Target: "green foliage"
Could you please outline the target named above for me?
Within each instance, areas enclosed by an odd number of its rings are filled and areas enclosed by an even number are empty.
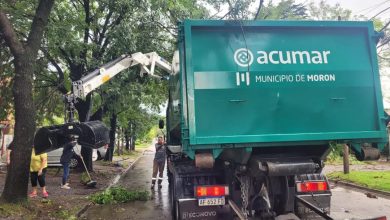
[[[321,0],[319,3],[315,1],[311,1],[308,5],[308,9],[310,17],[310,19],[317,20],[338,20],[339,16],[342,20],[350,20],[352,16],[352,11],[348,9],[343,9],[339,3],[337,3],[334,5],[328,4],[325,0]]]
[[[251,5],[256,1],[254,0],[227,0],[229,1],[221,0],[208,0],[204,1],[208,6],[213,8],[215,14],[220,13],[225,9],[227,8],[227,12],[220,15],[219,19],[232,19],[236,20],[239,19],[243,20],[246,19],[251,19],[252,15],[252,14],[249,10]]]
[[[259,15],[257,19],[261,19],[262,20],[267,19],[272,20],[276,20],[280,19],[285,20],[300,20],[308,18],[307,10],[304,4],[299,3],[295,3],[295,1],[293,0],[283,0],[276,5],[274,5],[271,0],[266,6],[262,7],[262,10],[260,10]]]
[[[145,139],[146,140],[144,141],[149,143],[155,138],[159,135],[163,135],[158,126],[159,125],[154,125],[147,134]]]
[[[4,203],[0,203],[0,215],[2,218],[6,218],[10,216],[16,215],[18,213],[22,212],[22,210],[27,206],[24,204],[14,204]]]
[[[76,220],[77,218],[76,216],[72,214],[69,210],[59,210],[55,212],[54,211],[54,215],[57,219],[72,220]]]
[[[83,172],[80,177],[81,181],[80,179],[81,183],[85,184],[89,182],[90,180],[87,173],[85,172]]]
[[[356,184],[366,187],[385,191],[390,192],[390,172],[388,171],[352,171],[348,174],[344,174],[341,172],[334,172],[327,175],[329,179],[336,180],[341,180],[355,183]]]
[[[134,191],[130,191],[124,188],[120,187],[113,187],[103,192],[97,193],[90,196],[91,201],[92,201],[97,204],[107,204],[120,203],[124,203],[132,201],[146,201],[150,199],[150,196],[148,191],[140,191],[136,190]]]
[[[334,165],[343,164],[343,144],[338,144],[334,142],[331,142],[330,145],[331,150],[326,159],[327,164],[332,164]],[[350,150],[349,160],[349,164],[357,165],[358,164],[367,164],[367,162],[358,161],[352,151]]]
[[[14,67],[12,62],[14,58],[5,42],[4,38],[0,35],[0,120],[5,120],[8,115],[14,113],[13,104],[13,98],[12,91],[14,72]],[[37,1],[28,0],[24,1],[6,1],[2,0],[0,4],[1,6],[1,10],[12,16],[8,16],[15,30],[18,39],[25,39],[30,29],[32,20],[37,3]]]
[[[331,142],[330,145],[331,150],[329,154],[326,159],[328,163],[333,163],[342,162],[343,150],[343,146],[342,144],[338,144],[334,142]]]

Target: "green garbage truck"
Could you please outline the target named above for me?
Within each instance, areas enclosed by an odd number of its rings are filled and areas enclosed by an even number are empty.
[[[178,39],[178,50],[174,56],[169,82],[169,101],[166,120],[168,159],[168,175],[171,189],[172,211],[175,219],[218,219],[247,218],[271,219],[289,215],[300,216],[307,212],[316,213],[325,218],[329,218],[331,192],[327,178],[321,172],[330,149],[331,142],[349,145],[359,160],[376,160],[388,139],[386,129],[377,59],[376,44],[382,35],[374,31],[372,22],[327,21],[243,21],[185,20],[179,24]]]

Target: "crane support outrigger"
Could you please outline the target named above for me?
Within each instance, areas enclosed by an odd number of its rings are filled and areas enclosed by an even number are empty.
[[[115,76],[123,71],[135,66],[140,66],[140,77],[153,77],[161,79],[162,77],[154,74],[156,66],[161,69],[169,73],[171,72],[171,64],[154,52],[144,54],[140,52],[137,52],[130,55],[123,55],[116,59],[87,74],[80,79],[72,83],[72,93],[64,95],[64,99],[67,113],[66,112],[65,124],[43,127],[39,128],[35,134],[34,143],[37,153],[47,152],[59,148],[66,140],[66,135],[77,135],[80,144],[94,148],[98,148],[107,143],[109,139],[108,130],[101,121],[78,122],[74,120],[75,105],[79,99],[84,99],[87,95],[107,82]]]

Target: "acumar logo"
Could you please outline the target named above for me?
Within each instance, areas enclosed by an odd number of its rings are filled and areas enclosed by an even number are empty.
[[[253,55],[251,51],[246,48],[239,48],[241,49],[237,49],[234,54],[234,59],[237,65],[241,66],[242,67],[246,67],[250,66],[253,62]]]
[[[271,51],[260,51],[256,51],[257,56],[256,61],[259,64],[328,64],[329,58],[331,51],[328,50],[324,51],[275,51],[277,50]],[[245,48],[238,48],[234,53],[234,60],[236,64],[242,67],[248,67],[253,64],[254,58],[253,53],[249,49]]]

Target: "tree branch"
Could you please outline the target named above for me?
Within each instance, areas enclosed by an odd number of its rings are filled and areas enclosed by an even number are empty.
[[[102,44],[103,40],[105,37],[106,32],[108,28],[109,22],[113,13],[113,12],[111,9],[110,11],[107,15],[101,32],[99,32],[99,39],[97,40],[97,44],[100,45]]]
[[[63,48],[59,47],[59,49],[64,58],[68,63],[69,66],[72,66],[73,64],[73,62],[70,57],[71,57]]]
[[[55,68],[57,71],[58,76],[57,87],[60,92],[64,94],[66,94],[68,92],[64,85],[64,81],[65,77],[64,76],[64,71],[63,73],[62,69],[54,59],[48,54],[47,53],[47,57],[50,62]]]
[[[84,48],[80,55],[81,60],[83,60],[85,65],[87,66],[87,49],[86,45],[88,44],[89,34],[91,20],[90,17],[90,4],[89,0],[83,0],[83,4],[85,15],[85,20],[86,26],[84,29],[84,38],[83,40],[84,44]]]
[[[24,48],[22,44],[17,38],[17,36],[12,26],[12,25],[6,15],[1,9],[0,12],[0,30],[2,33],[2,37],[5,41],[7,45],[10,49],[12,54],[15,56],[19,56],[24,53]]]
[[[45,28],[52,8],[54,4],[54,0],[40,0],[31,26],[31,30],[28,37],[27,44],[27,48],[33,52],[34,53],[36,53],[40,47],[41,43],[41,39]]]
[[[259,6],[255,16],[254,19],[255,20],[257,20],[259,14],[263,4],[264,0],[260,0]]]
[[[382,29],[378,31],[381,32],[385,30],[390,24],[390,20],[383,26],[385,27],[381,28]]]

